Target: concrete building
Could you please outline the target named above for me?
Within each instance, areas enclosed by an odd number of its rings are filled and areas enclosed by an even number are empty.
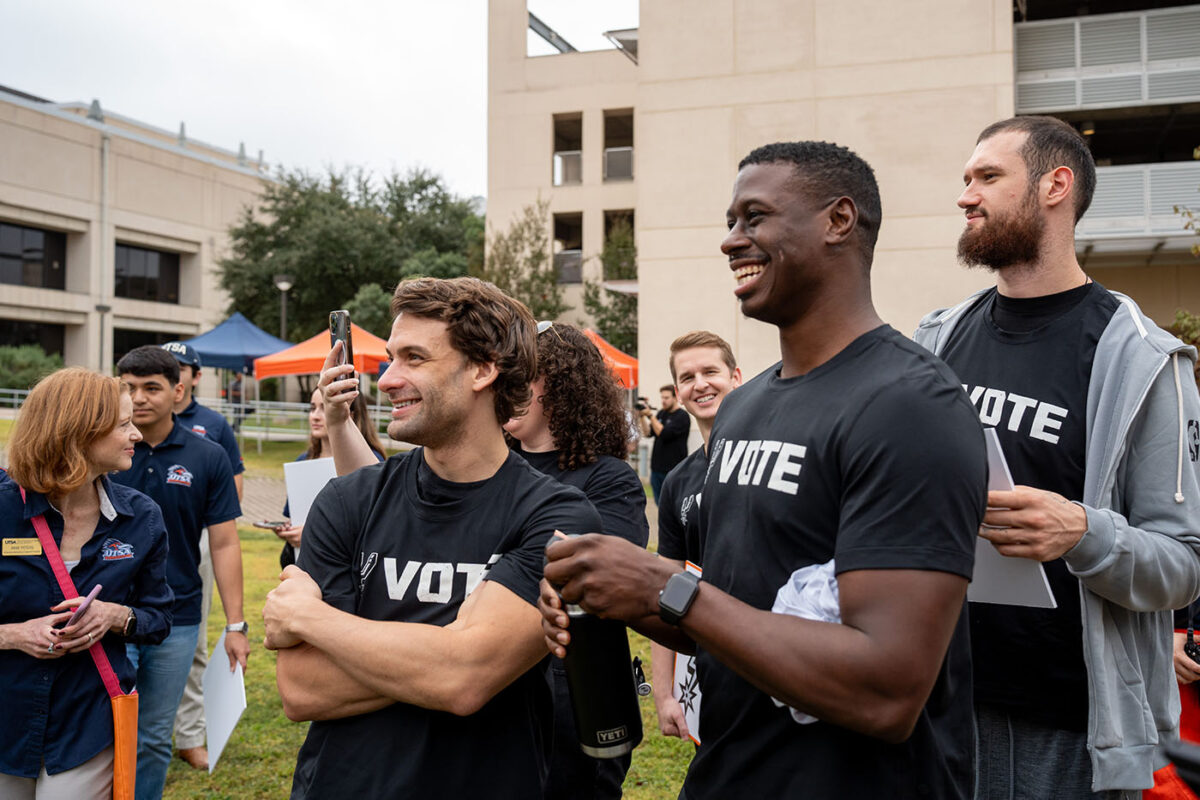
[[[753,147],[776,140],[823,139],[849,146],[874,165],[881,187],[885,215],[874,265],[874,300],[886,320],[908,334],[922,314],[990,283],[990,275],[957,266],[954,247],[964,221],[955,201],[961,191],[962,168],[982,127],[1015,113],[1050,113],[1074,123],[1090,137],[1100,168],[1096,200],[1078,230],[1080,259],[1097,281],[1133,295],[1158,322],[1169,323],[1178,307],[1200,313],[1200,263],[1187,252],[1192,241],[1172,207],[1177,204],[1200,207],[1200,163],[1190,159],[1200,141],[1200,4],[1103,0],[1087,4],[1094,13],[1078,16],[1079,4],[1062,0],[921,0],[899,4],[890,0],[657,0],[641,3],[638,28],[610,33],[621,49],[593,52],[563,52],[530,58],[525,44],[531,28],[554,43],[554,19],[531,20],[524,0],[489,0],[489,225],[501,229],[519,208],[540,196],[550,201],[556,258],[563,279],[596,278],[606,222],[617,212],[631,213],[639,255],[639,348],[642,389],[667,382],[666,347],[677,334],[703,326],[731,340],[746,373],[754,374],[778,358],[774,330],[741,317],[732,295],[733,281],[719,249],[736,163]]]
[[[40,344],[47,352],[61,353],[66,363],[108,371],[119,356],[136,346],[194,336],[222,321],[227,301],[213,273],[226,244],[226,230],[244,207],[257,201],[263,175],[261,160],[187,139],[182,125],[177,134],[103,110],[99,104],[55,103],[0,87],[0,344]],[[215,392],[215,381],[204,390]]]

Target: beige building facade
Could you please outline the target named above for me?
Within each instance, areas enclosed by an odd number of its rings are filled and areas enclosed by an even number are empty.
[[[962,168],[982,127],[1015,113],[1054,113],[1090,133],[1101,171],[1096,203],[1079,228],[1080,258],[1097,281],[1133,295],[1160,322],[1169,323],[1180,306],[1200,313],[1200,263],[1187,252],[1191,241],[1170,206],[1179,202],[1200,207],[1200,162],[1190,162],[1190,148],[1200,144],[1200,6],[1112,3],[1113,13],[1077,18],[1075,5],[1056,2],[925,0],[900,4],[889,0],[655,0],[641,3],[638,29],[615,36],[631,48],[527,57],[529,17],[524,0],[489,0],[489,226],[502,228],[516,210],[540,196],[550,201],[557,258],[576,247],[583,257],[583,277],[598,278],[605,222],[614,210],[631,209],[638,249],[639,351],[643,394],[670,380],[665,353],[675,335],[703,327],[729,338],[746,373],[754,374],[778,359],[774,329],[742,317],[732,294],[734,281],[719,250],[736,164],[753,147],[779,140],[820,139],[847,145],[873,165],[881,185],[884,219],[874,262],[873,297],[884,319],[907,334],[929,309],[950,304],[992,281],[987,273],[957,266],[954,248],[964,220],[955,203],[962,186]],[[631,177],[609,177],[611,116],[631,108]],[[580,219],[580,239],[564,239],[563,218]],[[562,153],[576,149],[579,170],[564,169]],[[577,117],[580,136],[571,140],[567,124]],[[1182,156],[1180,143],[1195,131],[1198,136]]]
[[[226,231],[244,207],[255,204],[263,181],[262,165],[239,154],[187,139],[184,131],[173,133],[105,111],[99,104],[59,104],[0,88],[0,344],[39,344],[48,351],[61,353],[66,363],[107,371],[122,354],[137,345],[195,336],[222,321],[227,300],[213,271],[227,244]]]

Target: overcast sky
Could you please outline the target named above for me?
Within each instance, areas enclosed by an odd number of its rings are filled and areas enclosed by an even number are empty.
[[[0,84],[59,102],[100,100],[104,109],[174,131],[185,121],[188,137],[235,151],[241,141],[252,159],[262,149],[269,164],[320,170],[327,166],[361,165],[376,173],[420,165],[442,174],[453,191],[467,196],[486,195],[486,0],[343,0],[337,3],[308,0],[207,0],[189,5],[137,0],[0,0],[5,45],[0,50]],[[610,47],[600,31],[637,26],[637,0],[530,0],[528,8],[580,50]]]

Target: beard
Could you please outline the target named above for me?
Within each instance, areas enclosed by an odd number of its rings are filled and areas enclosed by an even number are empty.
[[[958,240],[957,256],[962,264],[969,267],[979,266],[996,271],[1019,264],[1029,264],[1037,261],[1045,226],[1044,218],[1038,213],[1032,197],[1028,197],[1019,210],[1011,213],[985,215],[985,222],[976,229],[966,228]]]

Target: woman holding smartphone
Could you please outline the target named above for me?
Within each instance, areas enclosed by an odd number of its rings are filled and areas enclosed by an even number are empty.
[[[298,457],[296,461],[327,457],[332,457],[325,425],[324,399],[320,387],[312,393],[309,410],[310,438],[308,449]],[[370,416],[365,399],[359,395],[354,398],[351,407],[351,415],[368,446],[379,462],[385,460],[383,448]],[[275,534],[285,541],[280,557],[281,568],[296,563],[296,549],[301,546],[303,526],[287,526],[275,528]],[[285,503],[283,515],[290,518],[290,506]]]
[[[113,718],[108,695],[88,648],[102,646],[124,691],[130,691],[136,674],[125,656],[126,642],[160,643],[170,630],[172,594],[166,579],[166,532],[159,506],[138,491],[109,482],[106,474],[131,467],[134,444],[142,438],[132,421],[132,402],[121,381],[77,367],[53,372],[34,387],[23,406],[9,442],[10,470],[0,474],[0,530],[5,544],[0,559],[0,684],[5,686],[5,722],[0,727],[0,798],[108,798],[112,794]],[[76,590],[84,596],[102,586],[76,620],[71,618],[84,597],[65,600],[34,526],[37,517],[44,519]]]

